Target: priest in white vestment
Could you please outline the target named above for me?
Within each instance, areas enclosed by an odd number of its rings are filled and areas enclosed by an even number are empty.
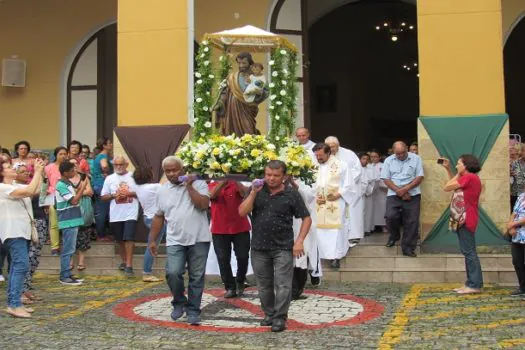
[[[330,136],[326,138],[325,143],[329,145],[334,156],[346,164],[354,185],[357,189],[361,187],[361,177],[363,170],[359,159],[355,153],[348,149],[341,147],[338,139],[334,136]],[[363,197],[358,190],[351,195],[350,208],[350,224],[347,239],[353,241],[352,244],[364,237],[364,202]]]
[[[315,209],[312,213],[312,217],[315,224],[316,232],[318,240],[319,254],[321,259],[325,259],[332,260],[331,266],[338,269],[341,265],[339,260],[347,254],[349,248],[348,235],[348,229],[350,221],[349,207],[356,194],[357,190],[351,177],[346,164],[335,157],[331,155],[331,151],[329,146],[321,143],[316,145],[313,149],[319,164],[316,182],[312,189],[316,196],[315,205]]]
[[[300,127],[296,129],[296,138],[300,145],[309,151],[313,151],[312,150],[315,144],[310,138],[310,132],[307,128],[303,127]]]

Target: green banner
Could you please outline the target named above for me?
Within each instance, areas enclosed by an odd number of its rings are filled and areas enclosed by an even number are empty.
[[[467,116],[463,117],[419,117],[422,123],[441,156],[451,160],[453,172],[455,170],[455,163],[462,154],[471,154],[477,157],[483,166],[495,142],[508,119],[508,114],[497,114],[495,115]],[[476,234],[477,245],[502,245],[507,243],[503,238],[500,231],[485,211],[480,207],[479,213],[480,217]],[[457,237],[449,231],[448,226],[449,209],[447,209],[433,227],[423,244],[431,246],[440,246],[457,245]]]

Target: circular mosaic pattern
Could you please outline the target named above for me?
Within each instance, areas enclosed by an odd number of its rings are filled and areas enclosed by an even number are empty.
[[[261,332],[268,331],[268,327],[260,327],[259,323],[263,316],[256,289],[247,289],[243,298],[223,299],[224,289],[211,289],[204,292],[201,305],[202,313],[202,326],[192,326],[186,323],[186,316],[177,321],[172,321],[170,316],[172,309],[171,302],[172,298],[170,294],[154,295],[125,302],[117,305],[113,310],[116,315],[133,321],[147,323],[161,326],[206,331],[235,332]],[[383,306],[371,300],[360,298],[347,294],[343,294],[324,291],[305,291],[306,298],[292,302],[289,309],[288,330],[314,329],[363,323],[381,315],[384,310]]]

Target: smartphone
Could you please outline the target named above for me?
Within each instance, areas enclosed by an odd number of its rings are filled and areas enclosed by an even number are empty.
[[[437,164],[443,164],[444,163],[444,159],[441,158],[437,160]]]
[[[84,173],[80,173],[80,177],[81,181],[84,181],[86,178],[86,174]]]

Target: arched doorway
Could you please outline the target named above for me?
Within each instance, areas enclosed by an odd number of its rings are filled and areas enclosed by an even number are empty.
[[[86,41],[73,60],[67,79],[67,116],[67,130],[66,141],[68,142],[74,139],[91,146],[95,145],[97,139],[106,136],[112,138],[114,127],[117,123],[117,25],[113,23],[99,30]]]
[[[295,43],[303,55],[300,83],[304,83],[304,98],[299,102],[304,111],[304,117],[296,124],[311,127],[313,140],[319,141],[330,135],[337,135],[344,145],[360,151],[374,147],[386,151],[393,141],[400,139],[411,142],[417,139],[417,119],[419,115],[419,88],[417,64],[417,35],[414,29],[410,35],[402,34],[395,43],[388,36],[376,31],[376,26],[387,21],[392,23],[403,21],[417,28],[416,0],[401,1],[371,0],[364,1],[348,0],[276,0],[271,12],[269,23],[270,30],[285,36]],[[404,69],[404,65],[410,66],[411,70]]]
[[[521,134],[522,140],[525,135],[525,102],[524,98],[525,84],[525,47],[523,44],[525,41],[525,22],[522,16],[518,23],[514,27],[505,44],[503,53],[504,59],[505,98],[506,102],[506,111],[509,115],[510,131],[511,134]]]

